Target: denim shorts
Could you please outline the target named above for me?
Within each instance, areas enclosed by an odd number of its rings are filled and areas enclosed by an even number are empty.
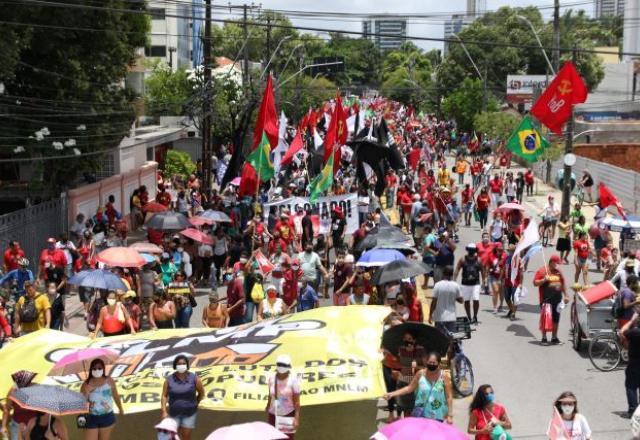
[[[194,429],[196,424],[197,413],[192,414],[194,415],[189,416],[181,415],[175,416],[171,416],[172,419],[175,420],[179,428],[180,427],[190,429]]]
[[[90,414],[87,417],[85,428],[88,429],[92,429],[107,428],[115,424],[116,420],[113,412],[108,413],[100,415]]]

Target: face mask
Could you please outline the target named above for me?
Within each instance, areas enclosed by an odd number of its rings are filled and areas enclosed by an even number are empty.
[[[295,271],[299,270],[299,266],[298,265],[294,265],[293,264],[292,269]]]
[[[240,258],[239,262],[242,264],[246,264],[247,263],[247,259],[245,258]]]
[[[92,370],[92,376],[96,378],[100,378],[103,377],[104,371],[103,369],[96,369]]]
[[[438,365],[436,364],[427,364],[426,367],[429,371],[436,371],[438,369]]]
[[[490,393],[486,395],[487,400],[489,403],[493,403],[495,399],[495,397],[493,393]]]
[[[176,371],[179,373],[185,373],[187,370],[187,365],[185,364],[178,364],[176,367]]]
[[[182,252],[185,250],[181,247],[180,247],[178,248],[177,249],[178,252]]]
[[[55,288],[51,288],[53,289],[48,289],[48,294],[54,296],[52,295],[56,295],[57,292]]]
[[[575,407],[574,405],[561,405],[561,409],[564,415],[569,415],[573,414]]]
[[[174,438],[174,434],[173,433],[165,432],[158,432],[157,435],[157,440],[171,440]]]
[[[276,369],[277,372],[281,374],[285,374],[289,372],[290,370],[290,368],[288,367],[284,367],[278,366]]]
[[[268,298],[271,299],[275,299],[277,297],[277,293],[275,292],[269,292],[268,294]]]
[[[114,306],[116,304],[116,300],[114,299],[107,299],[107,304],[110,306]]]
[[[311,248],[306,248],[305,251],[307,253],[311,253],[313,249]]]

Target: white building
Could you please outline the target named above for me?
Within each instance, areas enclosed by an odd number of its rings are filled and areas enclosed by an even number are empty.
[[[638,24],[640,20],[640,0],[627,0],[624,9],[623,41],[623,52],[628,53],[640,53],[640,28]],[[635,57],[628,55],[624,55],[623,58],[626,61],[636,58],[640,58],[640,57]]]
[[[624,14],[625,6],[625,0],[594,0],[594,16],[598,19],[607,16],[616,15],[621,16]],[[629,3],[634,3],[634,0],[629,0]]]
[[[406,39],[407,29],[407,20],[376,18],[372,17],[362,22],[362,27],[363,37],[372,40],[378,49],[383,50],[394,50],[399,48]]]

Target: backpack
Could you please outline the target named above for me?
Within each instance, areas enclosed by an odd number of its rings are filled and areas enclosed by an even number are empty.
[[[611,312],[613,317],[616,319],[620,319],[623,317],[625,309],[624,308],[623,298],[622,291],[620,291],[615,295],[613,304],[611,308]]]
[[[25,300],[22,305],[20,309],[20,321],[23,323],[31,323],[37,321],[38,317],[38,313],[35,302],[39,295],[34,298],[29,298],[25,296]]]

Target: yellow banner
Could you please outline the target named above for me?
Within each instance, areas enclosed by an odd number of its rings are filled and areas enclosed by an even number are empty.
[[[127,413],[158,410],[164,378],[172,372],[172,361],[177,354],[184,354],[190,358],[191,370],[199,375],[204,385],[206,396],[200,407],[221,410],[263,410],[268,396],[267,378],[275,372],[275,360],[279,354],[289,354],[293,362],[293,373],[299,375],[302,382],[301,405],[313,405],[378,398],[385,392],[379,349],[382,332],[382,322],[390,309],[380,306],[350,306],[346,307],[325,307],[249,325],[212,331],[208,329],[174,329],[151,331],[130,335],[92,340],[88,338],[52,330],[44,330],[22,337],[0,350],[0,396],[5,397],[12,383],[10,373],[23,369],[38,372],[33,382],[64,385],[78,391],[86,375],[48,376],[56,361],[76,350],[89,347],[111,349],[120,353],[119,359],[107,368],[109,375],[115,379]]]

